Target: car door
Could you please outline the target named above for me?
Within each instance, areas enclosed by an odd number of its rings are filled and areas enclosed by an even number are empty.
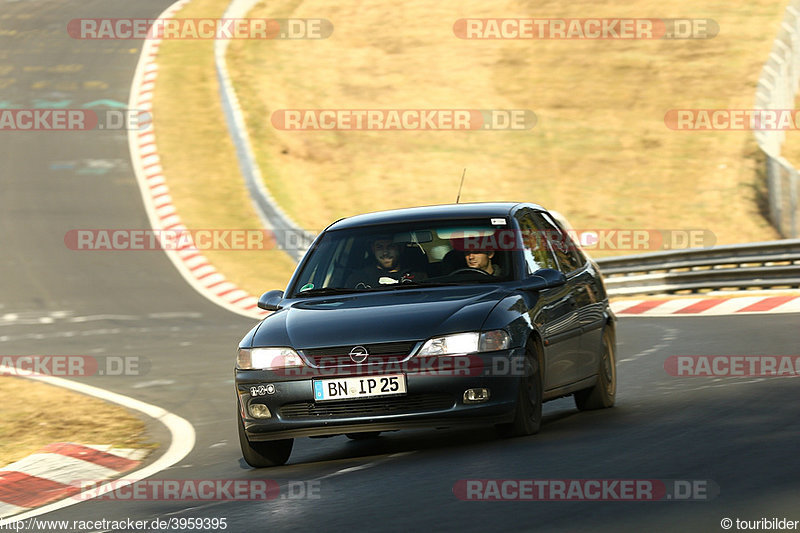
[[[577,305],[572,288],[575,284],[568,281],[564,286],[539,290],[540,305],[536,307],[540,317],[531,316],[531,322],[540,321],[544,347],[544,360],[543,385],[545,392],[568,384],[574,381],[576,373],[575,362],[580,346],[581,329],[576,312]],[[559,269],[559,264],[547,239],[544,222],[533,210],[525,209],[516,215],[522,234],[523,250],[526,265],[527,275],[531,275],[541,268]]]
[[[596,374],[599,363],[598,359],[601,352],[603,317],[603,303],[598,301],[596,286],[595,272],[591,264],[564,228],[547,213],[542,211],[541,216],[547,226],[552,246],[560,267],[567,277],[571,292],[575,300],[576,318],[581,330],[579,346],[575,355],[573,380],[578,381]]]

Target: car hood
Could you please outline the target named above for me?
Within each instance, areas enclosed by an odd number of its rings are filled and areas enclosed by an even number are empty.
[[[423,340],[433,336],[459,332],[479,330],[492,309],[509,292],[496,285],[407,289],[391,291],[315,298],[294,302],[264,319],[253,337],[253,346],[290,346],[297,349],[304,349],[400,341]]]

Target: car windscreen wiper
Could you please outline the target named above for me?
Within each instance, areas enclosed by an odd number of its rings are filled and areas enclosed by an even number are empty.
[[[348,288],[325,287],[323,288],[308,289],[295,293],[294,297],[315,296],[319,296],[339,294],[347,294],[360,292],[364,289]]]
[[[422,281],[424,282],[418,282],[400,283],[396,285],[390,286],[393,288],[419,288],[451,286],[455,286],[462,285],[461,283],[449,282],[434,282],[430,283]]]
[[[374,287],[363,288],[357,290],[365,292],[386,292],[399,290],[412,289],[429,288],[449,286],[456,286],[463,285],[462,283],[444,282],[427,283],[425,282],[404,282],[406,283],[389,284],[385,284]]]
[[[406,282],[408,283],[387,284],[370,287],[344,288],[330,287],[310,289],[295,293],[294,297],[317,296],[344,294],[350,294],[368,292],[374,292],[389,291],[403,289],[454,286],[463,285],[463,283],[447,282],[435,282],[431,283],[423,282]]]

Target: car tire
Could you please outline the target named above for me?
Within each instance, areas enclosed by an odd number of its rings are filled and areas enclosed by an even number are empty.
[[[251,466],[255,468],[260,468],[284,465],[287,462],[292,450],[294,439],[288,439],[259,442],[252,442],[247,437],[242,419],[237,406],[238,431],[241,450],[244,460]]]
[[[497,433],[502,437],[514,437],[532,435],[539,432],[542,418],[542,384],[538,353],[538,348],[530,343],[526,349],[524,366],[526,375],[520,380],[513,423],[496,425]]]
[[[616,367],[614,335],[607,327],[603,332],[602,339],[603,350],[598,371],[598,378],[596,383],[593,387],[576,392],[574,396],[576,407],[580,410],[593,410],[611,407],[615,404],[616,386]]]
[[[349,439],[358,441],[361,440],[366,440],[376,438],[382,433],[379,431],[372,431],[374,432],[350,433],[346,433],[345,436]]]

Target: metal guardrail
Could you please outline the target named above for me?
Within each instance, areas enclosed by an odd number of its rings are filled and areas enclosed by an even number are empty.
[[[283,211],[272,196],[264,183],[246,126],[245,118],[227,67],[226,55],[230,39],[216,39],[214,45],[215,61],[217,76],[220,86],[220,95],[223,109],[230,134],[235,147],[240,169],[254,207],[264,227],[272,231],[278,247],[286,252],[296,261],[301,260],[307,247],[316,236],[304,230]],[[259,0],[232,0],[223,16],[224,20],[244,18],[255,6]]]
[[[712,248],[662,252],[600,259],[596,260],[605,278],[605,283],[610,296],[620,296],[703,291],[707,290],[800,288],[800,239],[718,246]]]
[[[785,15],[771,52],[763,68],[757,85],[755,109],[793,110],[795,106],[795,99],[800,83],[800,0],[792,0],[786,9]],[[786,136],[785,131],[778,129],[756,129],[754,133],[757,143],[765,155],[769,211],[770,220],[782,236],[796,238],[800,236],[798,204],[798,172],[782,155],[781,151]]]

